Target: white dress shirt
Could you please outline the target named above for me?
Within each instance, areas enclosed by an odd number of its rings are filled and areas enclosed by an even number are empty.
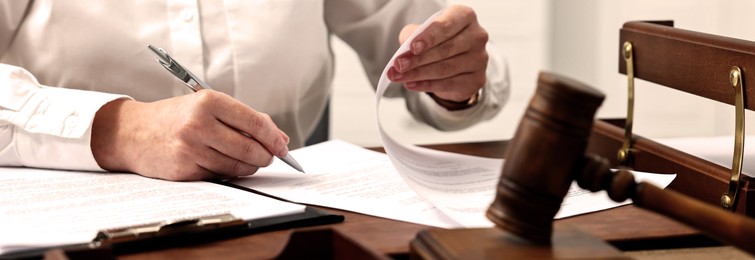
[[[216,90],[228,93],[256,110],[269,114],[277,125],[291,137],[290,149],[301,147],[318,122],[330,95],[334,64],[329,37],[334,34],[349,44],[359,55],[368,76],[375,86],[383,68],[398,46],[398,33],[406,23],[420,23],[443,7],[443,3],[432,0],[261,0],[236,1],[226,0],[110,1],[0,0],[0,135],[0,165],[72,169],[101,171],[92,154],[90,146],[92,121],[97,110],[106,103],[119,98],[128,98],[148,102],[186,94],[191,91],[157,63],[146,45],[161,47]],[[492,117],[498,112],[508,97],[508,80],[505,66],[500,57],[491,53],[488,68],[488,79],[480,105],[460,111],[446,111],[426,95],[395,87],[386,95],[406,98],[408,110],[417,118],[441,130],[459,129]]]

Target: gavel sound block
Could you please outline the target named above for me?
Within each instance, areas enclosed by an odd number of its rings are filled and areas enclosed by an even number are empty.
[[[412,257],[420,259],[468,259],[521,257],[546,259],[571,258],[624,258],[620,252],[603,241],[565,225],[553,225],[553,220],[572,181],[576,180],[580,187],[593,191],[606,190],[611,200],[622,201],[631,198],[635,205],[668,216],[709,234],[716,238],[755,254],[755,220],[708,205],[672,191],[667,191],[646,183],[636,183],[631,173],[624,171],[612,172],[607,160],[598,156],[585,154],[588,138],[593,124],[595,113],[605,97],[602,93],[584,84],[560,75],[543,72],[539,75],[536,91],[518,127],[516,134],[507,147],[505,161],[497,188],[495,199],[485,215],[495,224],[497,228],[448,230],[440,229],[431,229],[420,232],[410,245]]]

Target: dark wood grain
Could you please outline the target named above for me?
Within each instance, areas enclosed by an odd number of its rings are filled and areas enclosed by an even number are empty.
[[[755,74],[751,73],[755,66],[755,42],[671,27],[653,23],[633,21],[625,23],[620,31],[620,37],[617,50],[621,50],[625,41],[633,43],[634,69],[635,77],[706,98],[729,104],[734,105],[734,92],[729,82],[729,73],[732,66],[739,66],[743,72],[745,102],[745,108],[751,110],[755,109],[755,94],[755,85],[749,83],[755,82]],[[621,51],[618,51],[619,72],[626,74],[626,66]]]

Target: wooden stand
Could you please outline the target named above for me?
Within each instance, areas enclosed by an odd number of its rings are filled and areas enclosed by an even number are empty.
[[[616,249],[600,239],[585,233],[570,225],[556,222],[554,226],[554,232],[551,245],[546,245],[532,242],[497,228],[463,229],[448,230],[444,229],[430,229],[420,232],[411,244],[411,259],[560,259],[629,259]]]

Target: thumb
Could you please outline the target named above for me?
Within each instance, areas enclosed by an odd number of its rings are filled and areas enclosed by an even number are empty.
[[[405,26],[404,26],[401,31],[399,35],[399,44],[403,44],[410,35],[417,29],[419,25],[415,24],[409,24]]]

